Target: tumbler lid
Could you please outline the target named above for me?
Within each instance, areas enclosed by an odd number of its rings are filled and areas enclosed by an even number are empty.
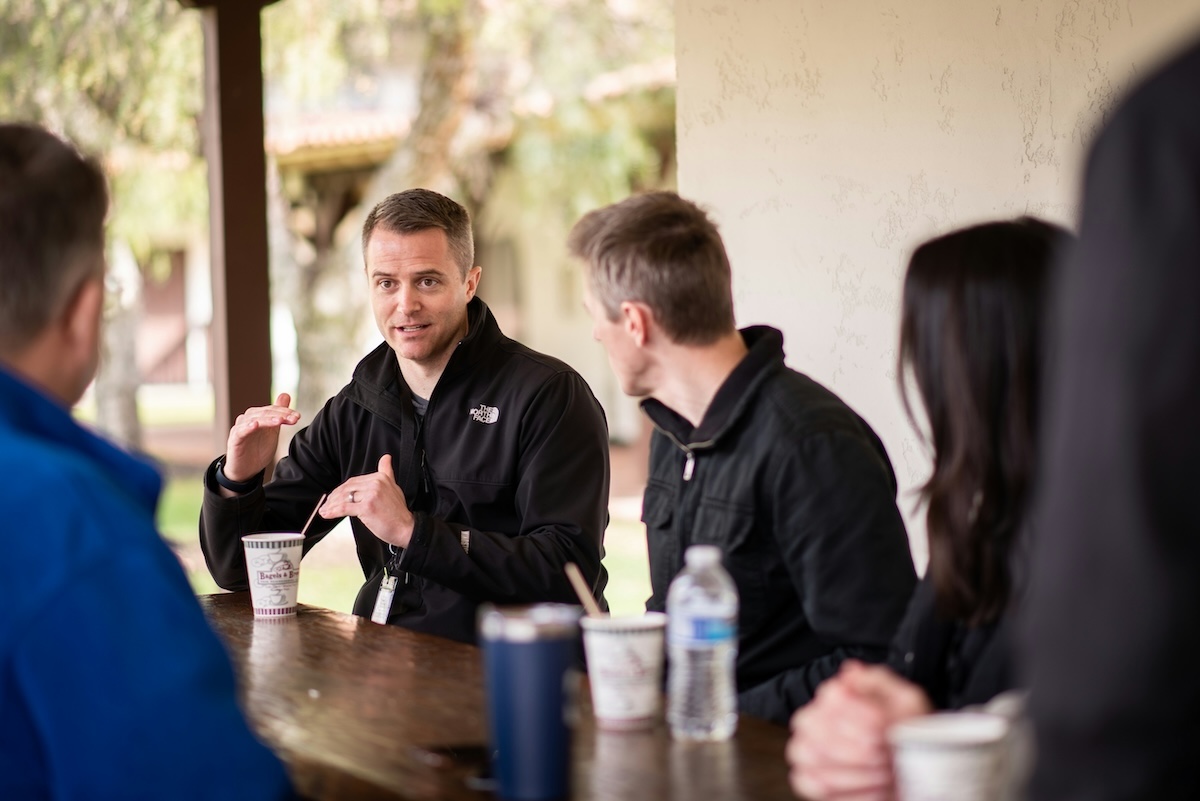
[[[479,628],[483,639],[516,642],[531,642],[540,640],[573,638],[578,634],[578,621],[582,614],[582,608],[574,605],[547,603],[518,607],[498,607],[488,604],[481,606],[479,616]]]

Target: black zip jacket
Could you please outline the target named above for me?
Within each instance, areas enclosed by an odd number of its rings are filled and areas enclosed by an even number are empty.
[[[869,426],[829,390],[785,366],[782,334],[773,328],[751,327],[741,332],[750,351],[719,389],[698,429],[654,399],[641,404],[655,426],[643,515],[647,528],[652,590],[647,609],[664,612],[669,583],[683,565],[683,553],[690,544],[717,544],[736,584],[740,601],[737,679],[741,712],[783,723],[847,657],[882,662],[916,583],[906,532],[895,502],[897,484],[883,445]]]
[[[350,520],[366,582],[353,605],[354,614],[370,617],[386,563],[401,578],[388,622],[472,643],[476,638],[476,611],[479,603],[520,604],[546,601],[578,603],[562,569],[566,562],[576,562],[602,604],[606,575],[601,563],[609,485],[607,429],[602,410],[584,380],[568,366],[505,337],[482,300],[469,303],[469,333],[456,348],[432,394],[423,421],[419,423],[393,351],[385,342],[357,365],[352,380],[293,439],[270,484],[233,499],[221,498],[215,479],[215,463],[207,470],[200,528],[202,550],[215,581],[225,589],[245,590],[248,586],[240,535],[257,531],[299,531],[320,497],[351,477],[375,472],[381,455],[391,454],[397,481],[416,515],[411,544],[395,555],[356,518]],[[306,554],[338,521],[316,517],[304,544]]]

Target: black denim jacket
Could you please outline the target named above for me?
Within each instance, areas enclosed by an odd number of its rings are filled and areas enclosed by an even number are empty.
[[[905,529],[895,501],[897,485],[885,448],[871,428],[831,391],[785,366],[782,333],[770,327],[752,327],[741,332],[750,351],[720,388],[699,427],[694,429],[686,420],[654,399],[641,404],[655,426],[642,516],[647,528],[653,594],[646,607],[664,612],[669,582],[683,566],[683,552],[691,543],[719,546],[740,594],[738,677],[741,712],[783,723],[847,657],[882,661],[916,582]]]

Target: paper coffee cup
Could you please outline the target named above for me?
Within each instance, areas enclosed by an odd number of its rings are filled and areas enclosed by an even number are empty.
[[[242,536],[252,602],[255,617],[276,617],[295,614],[296,610],[298,585],[304,537],[297,533],[263,533]]]
[[[664,634],[667,618],[665,614],[652,612],[639,617],[583,617],[581,621],[594,713],[599,728],[610,730],[633,730],[651,728],[660,716],[663,688]]]
[[[918,717],[895,725],[887,733],[892,746],[899,801],[997,801],[1004,787],[1006,739],[1009,729],[1009,721],[1000,715],[966,712],[947,712]]]

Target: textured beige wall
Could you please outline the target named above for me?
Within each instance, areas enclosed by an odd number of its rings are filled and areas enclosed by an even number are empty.
[[[903,416],[894,382],[900,284],[908,253],[922,238],[982,219],[1031,213],[1072,224],[1085,145],[1122,90],[1199,27],[1200,4],[1193,0],[677,0],[679,182],[680,192],[713,210],[731,253],[739,324],[767,323],[784,329],[789,364],[832,387],[872,423],[884,440],[896,468],[918,562],[924,564],[924,535],[909,492],[929,471],[924,448]]]

